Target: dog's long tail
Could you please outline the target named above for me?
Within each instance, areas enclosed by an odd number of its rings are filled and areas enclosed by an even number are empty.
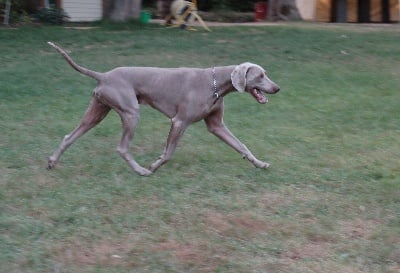
[[[102,80],[103,74],[83,67],[75,63],[69,55],[63,49],[52,42],[48,42],[48,44],[56,49],[72,67],[76,70],[81,73],[97,80],[98,81]]]

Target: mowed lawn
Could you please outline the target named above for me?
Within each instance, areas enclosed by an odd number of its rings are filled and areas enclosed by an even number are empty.
[[[191,32],[154,25],[122,24],[98,24],[92,29],[45,27],[0,28],[0,272],[164,272],[273,272],[301,273],[314,272],[334,273],[400,272],[400,28],[395,26],[329,25],[295,24],[254,27],[214,27],[212,32]],[[96,82],[75,72],[47,43],[52,40],[64,47],[78,63],[98,71],[107,71],[117,66],[208,67],[253,62],[265,67],[270,77],[281,86],[281,93],[269,96],[269,104],[260,105],[248,94],[233,93],[225,98],[225,124],[260,159],[272,163],[269,170],[256,169],[232,149],[208,132],[203,122],[196,123],[187,130],[173,158],[150,177],[141,177],[132,172],[116,151],[121,135],[119,116],[114,111],[98,126],[80,139],[62,156],[55,170],[46,171],[47,157],[54,151],[63,137],[77,125],[86,109]],[[143,105],[140,120],[131,149],[138,162],[147,167],[162,153],[171,122],[157,111]]]

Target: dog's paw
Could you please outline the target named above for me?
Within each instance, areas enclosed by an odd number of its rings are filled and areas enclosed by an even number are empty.
[[[49,170],[51,170],[55,168],[57,162],[56,161],[51,159],[52,158],[48,158],[48,161],[46,169]]]
[[[259,162],[255,162],[254,165],[258,168],[266,169],[270,167],[270,164],[266,162],[258,161]]]
[[[262,162],[264,163],[264,166],[262,168],[266,169],[270,167],[270,164],[266,162]]]
[[[135,173],[136,171],[139,175],[144,176],[150,176],[153,172],[145,168],[141,167],[140,169],[135,169]]]

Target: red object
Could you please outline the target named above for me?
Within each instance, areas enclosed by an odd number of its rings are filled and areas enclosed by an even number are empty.
[[[266,19],[267,15],[267,2],[256,2],[255,5],[255,12],[254,17],[255,15],[255,21],[262,21]]]

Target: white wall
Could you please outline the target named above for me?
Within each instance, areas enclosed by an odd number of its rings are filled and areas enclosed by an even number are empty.
[[[300,14],[303,20],[315,20],[316,4],[316,0],[296,0],[296,4]]]
[[[102,0],[62,0],[62,7],[69,17],[69,21],[73,22],[77,22],[94,21],[102,19]]]

